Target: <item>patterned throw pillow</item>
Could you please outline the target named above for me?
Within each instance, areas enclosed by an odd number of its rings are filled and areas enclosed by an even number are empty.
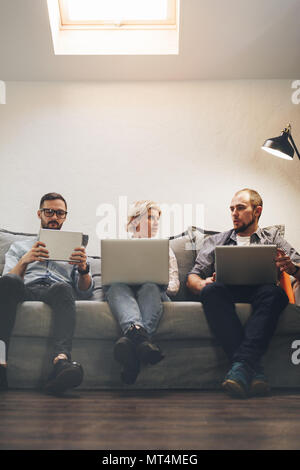
[[[35,234],[19,232],[14,232],[2,229],[0,229],[0,275],[2,275],[5,263],[5,255],[6,253],[9,249],[12,243],[23,240],[31,239],[37,236]]]

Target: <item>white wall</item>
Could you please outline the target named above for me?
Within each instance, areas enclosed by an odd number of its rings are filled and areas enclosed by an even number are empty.
[[[300,162],[296,156],[292,162],[276,158],[259,149],[265,139],[279,135],[284,126],[291,121],[294,139],[300,150],[300,106],[292,103],[292,80],[250,81],[148,82],[121,82],[117,83],[93,82],[7,82],[6,105],[0,105],[1,227],[14,230],[36,232],[39,227],[36,212],[41,195],[50,191],[62,192],[69,204],[69,218],[63,228],[71,230],[82,230],[90,235],[89,254],[98,254],[96,209],[103,202],[117,205],[119,196],[127,196],[129,202],[138,199],[150,198],[165,203],[205,203],[205,224],[207,229],[224,230],[232,227],[228,208],[233,192],[244,187],[252,187],[260,192],[264,200],[264,210],[260,226],[282,223],[286,224],[286,238],[300,251],[299,195],[300,191]]]

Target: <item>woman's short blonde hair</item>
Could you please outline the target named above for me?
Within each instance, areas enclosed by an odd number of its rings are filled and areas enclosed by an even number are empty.
[[[132,222],[137,219],[140,220],[140,219],[144,214],[148,213],[149,209],[154,209],[158,211],[159,212],[159,216],[161,216],[161,210],[159,206],[156,202],[149,200],[141,200],[139,201],[135,201],[130,207],[128,211],[127,227],[127,231],[134,231],[134,227],[132,226]]]

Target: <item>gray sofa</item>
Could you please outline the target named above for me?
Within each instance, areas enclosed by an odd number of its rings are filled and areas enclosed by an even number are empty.
[[[180,290],[173,302],[164,303],[164,314],[154,339],[166,354],[164,360],[157,365],[144,367],[135,384],[131,386],[124,385],[120,379],[120,368],[113,358],[113,346],[120,334],[118,326],[103,298],[101,284],[101,271],[100,258],[90,257],[91,269],[95,284],[95,291],[92,299],[88,301],[76,301],[77,319],[75,335],[73,342],[73,359],[82,363],[85,373],[81,389],[218,389],[228,367],[227,358],[211,334],[201,304],[190,300],[185,284],[187,273],[193,265],[204,235],[209,237],[213,232],[204,232],[195,228],[191,228],[185,233],[173,238],[170,242],[177,258],[181,284]],[[23,389],[40,387],[49,371],[51,347],[52,317],[50,308],[41,302],[25,302],[18,307],[17,316],[10,347],[8,377],[10,387]],[[296,340],[300,340],[300,307],[289,304],[281,316],[276,333],[264,360],[265,370],[272,387],[296,388],[300,386],[300,365],[294,365],[292,361],[292,343]],[[0,274],[2,273],[5,253],[13,241],[26,237],[32,237],[32,234],[23,234],[0,230]],[[247,320],[252,308],[247,304],[237,304],[237,312],[244,324]],[[283,231],[283,227],[278,225],[278,230]]]

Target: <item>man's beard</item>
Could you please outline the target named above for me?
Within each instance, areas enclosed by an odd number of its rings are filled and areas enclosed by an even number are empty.
[[[235,229],[235,232],[238,233],[242,233],[246,231],[255,221],[255,217],[253,216],[252,220],[247,224],[242,224],[242,226],[238,228]]]
[[[61,226],[58,222],[54,221],[49,222],[45,223],[42,221],[41,225],[43,229],[47,229],[60,230]],[[55,224],[55,226],[52,226],[51,228],[50,224]]]

